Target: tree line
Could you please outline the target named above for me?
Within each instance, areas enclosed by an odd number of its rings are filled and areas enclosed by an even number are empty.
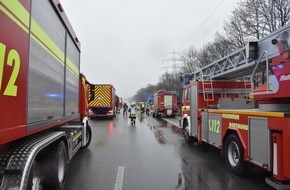
[[[180,77],[186,73],[191,73],[223,57],[240,48],[244,47],[249,40],[258,40],[288,23],[290,15],[290,0],[240,0],[237,6],[231,13],[228,19],[224,21],[222,32],[216,32],[214,40],[205,44],[200,48],[197,49],[195,44],[191,44],[188,48],[182,51],[179,56],[183,65],[180,66],[178,75],[167,72],[162,75],[156,85],[149,84],[145,87],[139,89],[133,97],[134,100],[139,101],[145,101],[146,95],[161,89],[169,91],[177,91],[177,93],[181,91],[183,83],[180,81]]]

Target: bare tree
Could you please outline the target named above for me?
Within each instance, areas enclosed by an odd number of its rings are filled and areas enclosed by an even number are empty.
[[[147,94],[150,93],[155,93],[153,92],[157,91],[157,87],[156,85],[148,84],[146,87],[139,89],[135,95],[133,96],[133,100],[137,101],[138,102],[145,102],[146,100]]]
[[[283,26],[288,22],[289,18],[288,16],[290,12],[290,1],[288,0],[259,0],[260,10],[260,14],[263,16],[265,24],[267,27],[267,32],[269,33],[274,31]]]
[[[248,1],[241,2],[239,7],[237,11],[239,18],[242,21],[241,24],[244,29],[245,34],[244,35],[245,37],[249,36],[253,36],[257,39],[259,39],[265,36],[267,32],[267,26],[265,22],[264,21],[265,19],[261,13],[262,8],[261,3],[260,5],[261,0],[246,0]]]
[[[192,46],[190,47],[180,54],[180,57],[183,63],[180,68],[180,72],[183,74],[188,73],[190,73],[200,68],[201,66],[197,61],[197,53],[198,53],[196,49]]]
[[[148,93],[153,93],[157,91],[162,89],[168,91],[178,91],[182,88],[182,84],[178,76],[171,73],[164,73],[160,78],[158,84],[155,85],[149,84],[145,87],[138,90],[136,94],[133,96],[133,100],[137,101],[138,102],[142,102],[146,101],[146,97]]]
[[[239,14],[239,9],[235,9],[232,14],[233,14],[229,19],[229,20],[225,22],[223,28],[224,26],[225,35],[228,41],[233,45],[235,49],[238,49],[244,46],[245,44],[245,43],[244,39],[246,34],[246,30],[243,26],[242,24],[242,20]]]
[[[217,32],[216,31],[215,37],[214,44],[216,51],[219,54],[220,58],[224,57],[235,50],[234,45],[223,35]]]
[[[245,44],[245,38],[249,36],[253,36],[257,39],[260,39],[271,32],[285,25],[289,19],[288,15],[290,11],[290,0],[246,0],[240,2],[238,7],[232,12],[232,16],[224,24],[224,29],[227,37],[229,41],[236,45],[236,49],[243,47]]]
[[[175,91],[179,90],[182,86],[182,84],[178,76],[179,75],[175,75],[167,72],[168,73],[164,73],[160,78],[159,81],[160,81],[157,86],[160,90],[161,89],[168,91]]]

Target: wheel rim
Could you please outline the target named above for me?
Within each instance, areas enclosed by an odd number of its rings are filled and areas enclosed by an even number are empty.
[[[58,174],[58,179],[60,183],[63,182],[65,174],[65,164],[66,160],[65,162],[65,157],[62,151],[59,155]]]
[[[85,143],[86,145],[89,141],[90,136],[90,132],[88,128],[86,130],[86,139]]]
[[[189,131],[188,133],[189,129],[188,126],[184,129],[184,133],[185,139],[189,139]]]
[[[41,171],[39,171],[39,167],[38,162],[37,164],[35,160],[34,162],[31,169],[31,174],[29,175],[32,175],[31,182],[31,190],[41,190],[43,189],[42,182],[42,178],[39,176],[41,176],[39,172]]]
[[[184,137],[187,141],[189,138],[189,128],[188,123],[186,123],[184,129]]]
[[[41,180],[42,179],[36,176],[34,176],[32,182],[33,180],[32,190],[42,190]]]
[[[227,154],[229,162],[233,167],[237,166],[237,165],[239,161],[240,155],[240,151],[237,144],[234,142],[230,142],[228,150],[228,154]]]

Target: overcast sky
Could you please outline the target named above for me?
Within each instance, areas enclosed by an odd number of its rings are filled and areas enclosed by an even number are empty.
[[[172,66],[173,62],[167,61],[171,59],[173,50],[180,52],[192,45],[196,47],[201,45],[207,41],[212,41],[216,31],[222,31],[222,24],[226,18],[230,17],[230,12],[236,7],[238,0],[60,0],[67,15],[81,43],[81,72],[85,74],[89,82],[94,84],[101,83],[110,83],[115,87],[117,95],[124,98],[133,96],[139,89],[145,87],[149,84],[157,84],[160,76],[167,71],[172,73]]]

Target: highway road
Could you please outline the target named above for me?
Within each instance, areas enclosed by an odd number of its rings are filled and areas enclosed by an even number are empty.
[[[178,119],[171,119],[166,121],[163,119],[155,119],[150,116],[138,118],[135,126],[131,126],[127,117],[118,114],[113,120],[107,119],[99,119],[89,120],[93,131],[93,138],[90,146],[86,150],[80,151],[68,165],[68,175],[66,181],[66,190],[73,190],[172,190],[180,189],[211,190],[274,190],[263,181],[268,174],[258,169],[252,169],[245,178],[239,177],[227,171],[223,157],[218,149],[205,145],[195,145],[186,143],[178,128],[174,124],[178,123]]]

